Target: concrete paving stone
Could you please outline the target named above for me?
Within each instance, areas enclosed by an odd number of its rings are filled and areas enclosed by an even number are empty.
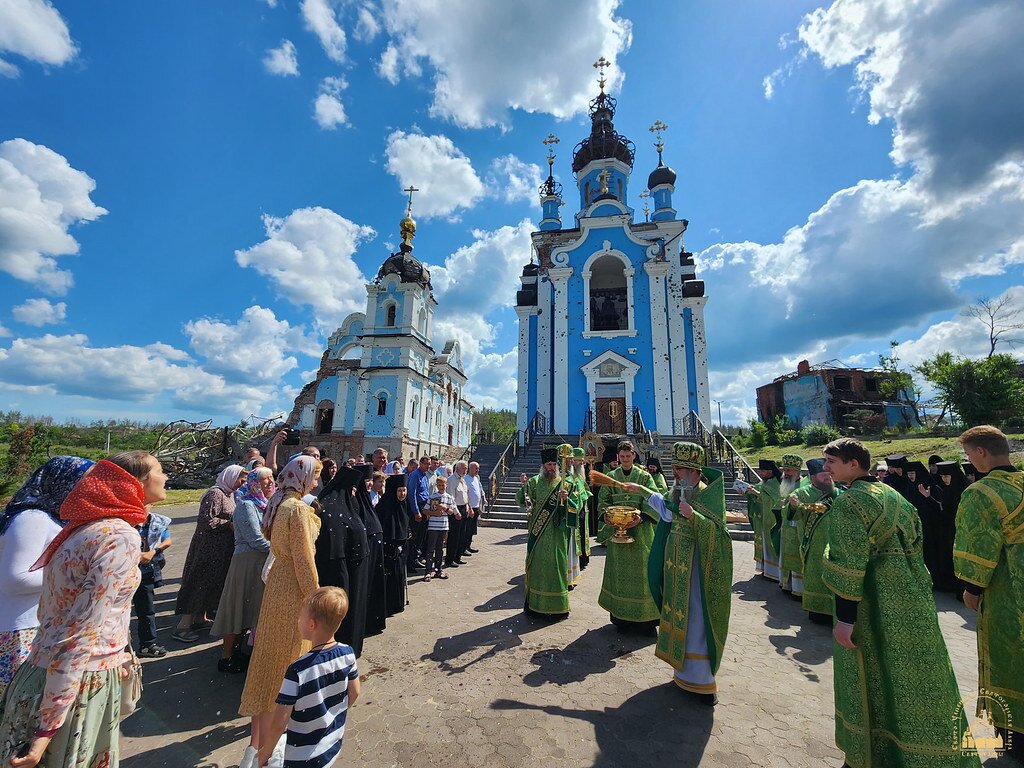
[[[829,630],[806,624],[799,605],[753,571],[751,543],[734,541],[734,584],[730,634],[719,675],[721,704],[712,711],[697,704],[671,684],[671,669],[653,655],[653,639],[618,634],[597,602],[605,551],[599,547],[571,598],[572,612],[567,621],[549,624],[521,614],[525,536],[504,529],[486,528],[477,537],[482,551],[444,583],[412,580],[407,610],[389,619],[385,634],[367,639],[360,663],[364,695],[349,714],[340,765],[355,764],[369,768],[538,768],[638,768],[642,766],[826,766],[843,762],[834,744],[831,641]],[[159,638],[172,652],[163,659],[146,661],[143,708],[123,723],[122,764],[125,768],[234,768],[248,739],[248,722],[235,716],[244,678],[215,672],[219,644],[202,632],[201,641],[187,647],[172,641],[174,599],[197,510],[195,505],[166,508],[177,545],[167,552],[166,585],[157,592]],[[969,713],[973,712],[977,686],[975,617],[949,596],[937,595],[939,620]]]

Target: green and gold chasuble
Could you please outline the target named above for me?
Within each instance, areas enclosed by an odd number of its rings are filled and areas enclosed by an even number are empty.
[[[805,482],[794,491],[781,500],[781,522],[780,543],[782,560],[780,564],[782,575],[783,583],[789,582],[791,575],[795,575],[798,580],[803,581],[803,565],[800,548],[801,537],[800,532],[802,527],[801,510],[791,508],[788,502],[789,498],[801,489],[808,487],[809,483]],[[794,584],[793,595],[802,595],[802,584]]]
[[[578,496],[575,501],[571,489],[567,507],[559,502],[558,493],[561,487],[562,477],[549,482],[540,474],[529,479],[517,494],[518,504],[526,507],[526,495],[533,501],[528,520],[528,531],[526,566],[526,606],[534,612],[544,614],[564,614],[570,612],[567,577],[569,564],[568,559],[569,530],[577,524]]]
[[[756,500],[759,504],[762,536],[760,538],[767,548],[762,554],[763,559],[777,566],[781,566],[780,560],[782,517],[781,483],[773,477],[767,480],[763,480],[757,487],[759,494]]]
[[[792,494],[801,506],[796,510],[797,530],[801,542],[800,547],[803,571],[804,589],[802,597],[802,606],[805,611],[823,614],[832,614],[833,610],[832,594],[822,579],[823,558],[828,539],[828,516],[832,504],[839,493],[838,489],[825,496],[822,491],[810,484],[800,488]],[[820,502],[827,507],[824,511],[810,510],[809,506]]]
[[[656,491],[667,497],[668,493],[668,486],[666,478],[662,472],[651,476],[654,482]]]
[[[661,613],[656,655],[677,670],[682,670],[685,660],[692,567],[697,562],[700,569],[701,599],[707,644],[707,655],[712,674],[717,674],[727,636],[730,615],[733,568],[732,542],[726,525],[725,489],[722,471],[702,467],[701,472],[709,482],[700,484],[688,501],[694,511],[689,519],[679,514],[679,505],[666,496],[666,507],[674,513],[671,523],[659,521],[649,560],[648,578],[652,596]]]
[[[1016,731],[1018,740],[1024,739],[1024,472],[995,469],[982,479],[969,486],[963,493],[956,516],[956,533],[953,556],[956,575],[962,580],[984,588],[978,616],[979,694],[987,693],[989,697],[979,695],[978,716],[987,712],[994,725]]]
[[[633,622],[645,622],[659,620],[660,611],[651,596],[647,576],[647,566],[659,515],[646,504],[646,495],[633,494],[611,486],[602,486],[598,496],[598,509],[600,525],[597,535],[598,543],[607,543],[602,587],[598,604],[617,619]],[[603,520],[604,510],[611,505],[628,506],[638,509],[643,521],[627,531],[635,541],[629,544],[608,542],[615,529]],[[611,477],[622,482],[634,482],[655,492],[655,482],[647,471],[634,464],[627,476],[620,466],[607,474]]]
[[[575,485],[579,503],[577,507],[579,520],[575,542],[577,556],[585,555],[589,557],[591,553],[590,531],[588,509],[589,500],[593,495],[584,475],[572,475],[570,479]]]
[[[961,754],[961,740],[969,731],[958,688],[937,619],[930,575],[923,561],[921,523],[915,508],[894,490],[882,483],[859,479],[834,501],[828,516],[829,533],[822,574],[824,582],[835,595],[858,603],[853,640],[857,647],[849,650],[833,643],[836,742],[851,768],[939,768],[981,766],[977,755]]]
[[[754,540],[754,557],[755,563],[759,566],[763,563],[763,553],[762,524],[763,516],[761,508],[761,500],[759,496],[746,495],[748,522],[752,525]],[[757,571],[763,570],[760,566]]]

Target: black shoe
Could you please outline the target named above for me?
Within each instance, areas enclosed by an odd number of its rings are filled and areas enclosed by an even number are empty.
[[[231,673],[244,673],[247,671],[249,664],[249,657],[239,652],[235,652],[228,661],[228,667],[227,671]]]
[[[464,564],[463,562],[459,561],[454,561],[450,563],[448,563],[444,566],[447,568],[455,568],[459,567],[460,564]]]
[[[473,553],[467,550],[462,553],[461,552],[460,558],[471,557]]]
[[[832,616],[828,614],[813,612],[808,612],[808,616],[811,622],[815,624],[825,626],[832,626]]]
[[[139,657],[148,658],[161,658],[167,655],[167,650],[163,647],[155,643],[151,643],[140,650],[138,654]]]
[[[468,564],[468,562],[464,560],[460,559],[453,561],[453,565],[455,566]]]
[[[719,701],[717,694],[713,693],[700,693],[684,691],[696,701],[704,706],[715,707]]]
[[[217,663],[217,670],[222,673],[228,673],[232,671],[231,666],[232,658],[220,658]]]
[[[479,552],[479,549],[476,549],[472,547],[469,547],[467,551],[474,554]]]

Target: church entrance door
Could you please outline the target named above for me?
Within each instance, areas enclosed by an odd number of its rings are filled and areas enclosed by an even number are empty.
[[[624,434],[626,430],[626,410],[625,387],[623,383],[599,383],[596,387],[595,395],[596,427],[597,432],[604,433]]]

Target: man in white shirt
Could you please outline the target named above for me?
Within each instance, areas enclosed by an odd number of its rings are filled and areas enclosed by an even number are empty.
[[[467,563],[462,557],[466,547],[466,533],[469,509],[468,486],[466,480],[467,462],[459,460],[455,465],[454,472],[448,480],[448,492],[454,497],[457,510],[460,514],[458,519],[451,518],[446,553],[446,567],[453,568]]]
[[[480,465],[476,462],[469,462],[466,480],[468,491],[469,518],[466,527],[465,546],[464,557],[476,553],[480,550],[472,548],[472,540],[477,531],[479,517],[486,504],[486,497],[480,475]]]

